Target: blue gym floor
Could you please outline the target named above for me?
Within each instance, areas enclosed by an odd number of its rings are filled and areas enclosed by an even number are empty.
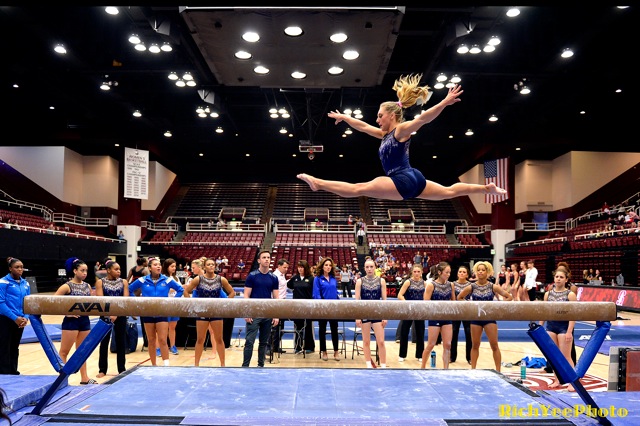
[[[598,422],[583,415],[577,418],[543,416],[504,416],[510,408],[537,409],[543,414],[543,407],[565,407],[583,403],[576,395],[550,392],[535,394],[493,370],[322,369],[263,368],[136,367],[102,385],[63,387],[41,416],[27,415],[33,410],[31,406],[18,407],[15,397],[19,392],[22,404],[29,404],[38,399],[44,385],[53,382],[55,376],[0,376],[0,386],[4,388],[17,413],[13,414],[15,426],[46,424],[67,425],[89,424],[206,425],[439,425],[467,423],[488,424],[511,422],[536,425],[545,423],[591,425]],[[614,425],[636,425],[640,423],[640,392],[602,392],[591,394],[601,406],[624,407],[630,411],[625,418],[610,418]],[[24,393],[34,393],[29,399]]]

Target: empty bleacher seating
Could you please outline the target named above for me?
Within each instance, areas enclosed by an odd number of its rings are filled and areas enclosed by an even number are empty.
[[[240,207],[246,209],[245,216],[252,218],[258,218],[262,216],[264,207],[266,203],[268,190],[268,184],[264,183],[197,183],[190,184],[188,190],[175,211],[174,216],[185,217],[217,217],[224,207]]]

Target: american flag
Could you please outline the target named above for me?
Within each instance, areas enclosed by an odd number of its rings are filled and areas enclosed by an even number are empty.
[[[494,160],[484,162],[484,168],[485,184],[494,183],[495,185],[508,191],[508,161],[507,157],[502,159]],[[485,196],[485,203],[495,203],[507,200],[508,198],[508,193],[503,195],[487,194]]]

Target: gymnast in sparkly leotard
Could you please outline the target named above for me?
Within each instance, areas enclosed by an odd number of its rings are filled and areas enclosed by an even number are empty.
[[[215,273],[216,263],[214,259],[208,258],[204,264],[204,269],[205,273],[194,278],[185,286],[185,292],[199,298],[218,298],[223,297],[222,292],[226,293],[227,297],[232,298],[235,296],[235,292],[226,278]],[[222,318],[200,317],[196,319],[196,333],[197,335],[195,347],[195,366],[199,366],[208,329],[212,329],[212,339],[216,342],[215,347],[217,351],[221,367],[225,367],[225,348],[223,340],[223,322]]]
[[[450,88],[445,98],[434,106],[422,112],[412,120],[404,120],[402,109],[425,103],[430,97],[429,86],[419,86],[422,75],[400,76],[392,88],[397,92],[398,101],[385,102],[380,105],[376,121],[379,127],[375,127],[339,111],[330,112],[328,116],[336,120],[336,124],[344,121],[352,128],[382,140],[379,150],[379,155],[385,174],[370,181],[355,184],[346,182],[325,180],[306,174],[298,174],[298,178],[306,182],[313,191],[322,190],[334,193],[343,197],[353,197],[364,196],[392,200],[400,200],[414,198],[440,200],[473,194],[506,194],[507,191],[492,184],[483,185],[458,182],[450,186],[444,186],[432,181],[427,181],[421,172],[411,167],[409,161],[409,149],[412,133],[416,132],[423,126],[438,117],[444,108],[460,101],[459,97],[463,92],[458,85]]]
[[[370,332],[372,328],[376,339],[378,357],[382,368],[386,368],[386,348],[384,340],[384,328],[387,323],[387,319],[356,319],[356,327],[361,328],[363,341],[362,342],[365,359],[368,368],[376,367],[371,358],[370,341]],[[386,300],[386,283],[385,279],[380,277],[375,274],[376,264],[372,259],[368,259],[364,265],[366,275],[356,280],[355,295],[355,300]]]
[[[546,321],[546,329],[548,334],[556,344],[571,366],[573,367],[574,363],[571,354],[575,321]],[[566,287],[570,277],[570,272],[568,264],[564,262],[560,262],[554,273],[554,287],[544,294],[544,301],[556,302],[577,301],[576,294]],[[561,385],[558,378],[554,376],[554,381],[549,386],[549,388],[555,388]],[[575,390],[572,385],[568,384],[568,389],[571,391]],[[543,325],[545,321],[540,321],[538,325]]]
[[[512,295],[504,290],[499,284],[492,284],[489,280],[489,276],[493,275],[493,267],[489,262],[481,261],[474,264],[473,271],[478,281],[472,283],[461,291],[456,299],[463,300],[471,293],[471,300],[476,301],[498,301],[495,297],[496,293],[502,296],[504,301],[512,301]],[[494,362],[496,371],[500,371],[501,367],[501,354],[498,343],[498,327],[496,321],[490,320],[483,321],[473,320],[470,327],[471,329],[472,347],[471,352],[471,365],[472,369],[476,368],[483,330],[487,336],[493,355]]]
[[[451,266],[446,262],[440,262],[432,268],[432,275],[431,279],[425,286],[424,300],[444,301],[446,300],[454,302],[455,298],[455,292],[453,284],[448,280],[451,272]],[[450,355],[452,335],[452,321],[434,319],[428,321],[428,341],[422,355],[422,359],[421,368],[425,368],[431,352],[435,346],[439,335],[442,335],[442,351],[443,368],[448,369],[450,359]]]

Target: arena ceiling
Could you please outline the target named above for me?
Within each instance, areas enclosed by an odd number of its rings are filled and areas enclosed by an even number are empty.
[[[121,6],[119,15],[107,15],[102,7],[0,7],[0,33],[5,41],[0,75],[4,145],[63,145],[84,155],[107,155],[122,160],[124,146],[150,150],[151,156],[178,175],[182,182],[211,181],[289,181],[302,171],[323,177],[359,181],[382,174],[375,139],[358,133],[342,137],[347,126],[326,118],[330,110],[361,107],[365,120],[373,125],[380,102],[396,99],[391,85],[399,76],[414,73],[423,74],[423,82],[433,88],[438,74],[459,75],[464,92],[461,100],[413,137],[411,162],[430,179],[449,184],[478,162],[509,155],[517,163],[526,159],[552,159],[571,150],[638,152],[638,146],[629,135],[634,110],[631,59],[636,50],[637,9],[603,5],[568,7],[522,7],[519,17],[506,17],[507,6],[387,7],[208,7],[167,6]],[[157,54],[136,51],[127,38],[135,32],[146,45],[170,43],[174,50]],[[457,54],[459,44],[484,46],[492,35],[502,40],[493,53]],[[197,85],[180,89],[168,77],[171,72],[192,74]],[[312,161],[299,151],[300,140],[325,147]],[[343,31],[350,38],[339,46],[327,39],[334,30]],[[262,39],[249,45],[240,38],[245,29],[258,32]],[[270,119],[268,109],[275,106],[288,110],[290,118]],[[199,118],[195,110],[203,105],[220,114],[218,118]],[[284,36],[283,29],[295,23],[305,31],[298,37]],[[348,62],[341,57],[345,49],[358,49],[360,57]],[[250,52],[253,58],[240,61],[233,56],[239,48]],[[436,90],[427,107],[443,99],[446,89]],[[342,66],[343,73],[333,77],[326,72],[330,65]],[[253,70],[258,64],[269,68],[269,74],[259,76]],[[289,76],[292,71],[306,72],[306,78],[296,81]],[[52,48],[63,43],[68,53],[60,56]],[[559,57],[564,48],[574,49],[573,58]],[[514,89],[525,85],[532,90],[527,96]],[[110,83],[110,91],[99,90],[101,83]],[[419,110],[407,109],[408,119]],[[132,116],[136,109],[143,114],[139,119]],[[487,120],[494,114],[499,118],[495,123]]]

